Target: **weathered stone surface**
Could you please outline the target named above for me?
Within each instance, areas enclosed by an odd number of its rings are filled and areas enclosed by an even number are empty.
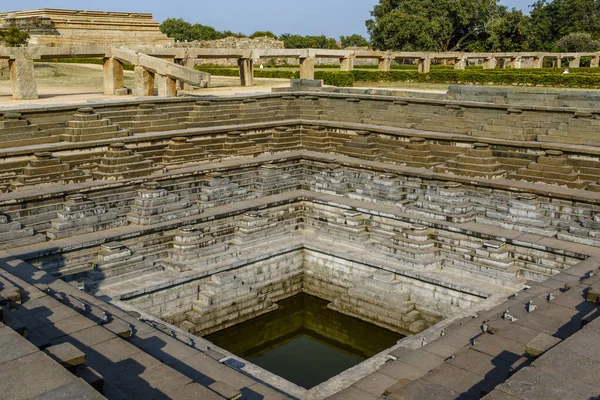
[[[527,353],[536,358],[561,342],[561,339],[549,335],[545,333],[541,333],[537,336],[526,345],[525,349]]]
[[[85,354],[70,343],[64,343],[48,347],[45,351],[56,361],[66,368],[69,369],[73,368],[85,363]]]
[[[9,65],[12,88],[13,96],[14,100],[32,100],[38,98],[37,88],[34,71],[33,61],[26,59],[15,59],[9,61]]]

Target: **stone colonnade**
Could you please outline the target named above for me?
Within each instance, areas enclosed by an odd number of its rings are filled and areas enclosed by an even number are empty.
[[[133,48],[117,48],[98,46],[64,47],[34,46],[26,48],[0,48],[0,59],[9,60],[10,75],[14,99],[37,99],[37,91],[33,64],[33,60],[53,58],[104,58],[104,93],[108,95],[120,95],[129,92],[124,88],[123,61],[134,65],[135,79],[133,94],[139,96],[154,96],[154,86],[157,82],[159,96],[176,96],[178,88],[194,86],[207,86],[211,75],[193,70],[196,59],[237,59],[242,87],[254,85],[253,68],[261,59],[276,58],[298,58],[301,79],[314,79],[316,58],[339,59],[341,71],[349,71],[353,70],[356,59],[377,59],[379,71],[390,71],[395,60],[412,60],[418,67],[419,73],[429,73],[433,61],[447,60],[460,70],[469,65],[469,60],[483,60],[483,68],[492,69],[496,67],[522,69],[523,60],[530,59],[532,68],[544,68],[544,59],[552,59],[552,67],[563,67],[576,68],[580,67],[582,57],[591,57],[591,67],[596,68],[600,67],[600,53],[474,53],[452,52],[441,53],[429,52],[395,52],[351,50],[302,49],[206,49],[159,46],[140,46]]]

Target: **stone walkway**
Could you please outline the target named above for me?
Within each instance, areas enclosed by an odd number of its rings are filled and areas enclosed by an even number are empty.
[[[3,350],[0,356],[0,391],[11,399],[52,398],[71,399],[76,398],[89,399],[104,398],[77,377],[96,385],[99,378],[103,381],[103,393],[109,399],[232,399],[236,398],[281,400],[289,397],[220,362],[225,357],[217,352],[203,351],[179,340],[78,289],[4,253],[0,257],[0,293],[4,294],[9,288],[16,288],[21,297],[17,302],[4,299],[3,322],[0,326],[0,343]],[[84,354],[86,364],[80,364],[69,372],[37,348],[48,350],[67,342]]]
[[[377,399],[401,400],[418,399],[478,399],[487,394],[486,399],[519,399],[526,400],[549,399],[592,399],[600,393],[600,384],[597,371],[600,364],[597,339],[600,320],[593,321],[600,311],[597,304],[585,300],[590,287],[600,282],[598,267],[600,259],[593,257],[542,283],[532,284],[531,288],[512,297],[504,303],[475,317],[464,319],[445,329],[443,336],[417,349],[401,348],[389,354],[392,359],[378,370],[330,398],[338,400],[358,399],[362,400]],[[506,309],[516,320],[512,322],[501,317]],[[528,301],[532,302],[537,308],[530,313],[526,311]],[[482,333],[482,321],[487,321],[488,333]],[[581,331],[581,326],[592,322]],[[548,301],[550,292],[554,299]]]

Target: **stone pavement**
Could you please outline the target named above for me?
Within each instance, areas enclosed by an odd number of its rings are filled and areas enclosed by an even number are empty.
[[[62,281],[57,280],[26,264],[7,257],[0,264],[0,290],[10,287],[17,287],[21,299],[14,301],[3,298],[3,321],[0,325],[0,377],[0,391],[6,399],[99,399],[105,397],[111,399],[187,399],[191,398],[214,399],[228,398],[261,399],[284,399],[289,397],[233,369],[214,358],[212,353],[195,348],[85,293]]]
[[[443,335],[417,349],[401,347],[390,353],[390,360],[378,370],[331,397],[329,399],[387,399],[391,400],[428,399],[497,399],[590,399],[600,395],[600,383],[597,370],[600,364],[597,336],[600,324],[598,303],[586,301],[586,295],[590,287],[600,281],[599,272],[600,259],[593,257],[542,283],[532,283],[530,288],[519,293],[491,310],[479,313],[476,317],[464,319],[446,328]],[[555,339],[551,344],[533,355],[528,350],[541,333]],[[507,309],[512,317],[517,319],[513,321],[501,318]],[[535,310],[527,312],[529,300],[535,305]],[[486,321],[487,331],[482,333],[482,321]]]

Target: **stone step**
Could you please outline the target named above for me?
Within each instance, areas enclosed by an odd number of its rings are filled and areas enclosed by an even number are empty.
[[[111,277],[96,281],[90,284],[90,288],[88,289],[86,286],[86,290],[98,289],[105,288],[117,284],[133,280],[140,278],[145,278],[150,275],[157,273],[163,272],[163,269],[159,266],[145,266],[140,269],[138,264],[138,268],[133,271],[121,274]]]

